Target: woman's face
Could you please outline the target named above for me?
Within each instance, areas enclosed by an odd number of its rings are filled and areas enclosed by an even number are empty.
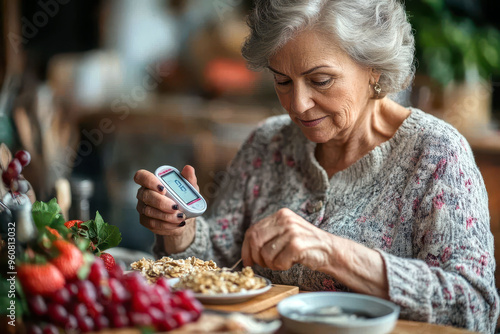
[[[317,143],[325,143],[331,140],[341,140],[348,137],[359,118],[367,107],[370,100],[371,93],[369,85],[370,79],[374,82],[371,70],[355,63],[346,53],[336,46],[335,41],[325,35],[311,31],[306,31],[299,34],[278,51],[269,61],[269,68],[274,73],[275,89],[281,104],[288,112],[293,122],[301,128],[305,136],[310,140]]]

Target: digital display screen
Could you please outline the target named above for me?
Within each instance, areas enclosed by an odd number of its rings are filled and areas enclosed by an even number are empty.
[[[199,198],[184,181],[174,170],[162,176],[162,178],[171,189],[187,204]]]

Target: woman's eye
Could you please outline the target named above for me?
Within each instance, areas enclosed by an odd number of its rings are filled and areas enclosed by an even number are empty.
[[[284,81],[276,81],[275,80],[276,84],[280,85],[284,85],[283,86],[288,84],[292,81],[291,80],[288,80]]]
[[[281,85],[286,85],[292,81],[290,79],[286,77],[281,77],[280,75],[279,79],[277,76],[274,76],[274,80],[276,84]]]
[[[331,78],[329,79],[328,79],[324,81],[315,81],[313,80],[311,81],[314,85],[319,86],[324,86],[330,84],[333,79]]]

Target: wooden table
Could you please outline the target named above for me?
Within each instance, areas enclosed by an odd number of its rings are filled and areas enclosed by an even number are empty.
[[[404,320],[399,319],[396,324],[395,329],[389,334],[458,334],[477,333],[463,329],[420,322]],[[275,306],[269,309],[259,313],[256,316],[263,319],[271,319],[280,317]],[[292,333],[283,328],[274,334],[292,334]]]
[[[280,318],[276,306],[279,301],[289,296],[299,293],[298,287],[282,285],[274,285],[270,291],[262,295],[256,297],[249,301],[240,304],[228,305],[204,305],[207,310],[214,310],[218,312],[241,312],[253,315],[255,318],[268,321]],[[402,320],[398,320],[394,329],[391,334],[458,334],[475,333],[467,330],[452,327],[412,321]],[[170,334],[182,334],[198,332],[200,330],[189,330],[189,326],[170,332]],[[293,334],[283,327],[282,327],[274,334]],[[203,315],[199,322],[204,323],[205,318],[207,323],[211,320],[209,317],[210,312],[207,312],[207,315]],[[208,332],[214,333],[212,330]]]

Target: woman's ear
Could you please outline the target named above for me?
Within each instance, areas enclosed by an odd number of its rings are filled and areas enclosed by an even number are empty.
[[[378,83],[379,79],[380,79],[381,73],[376,70],[372,68],[370,70],[370,85],[375,85],[373,84]]]

